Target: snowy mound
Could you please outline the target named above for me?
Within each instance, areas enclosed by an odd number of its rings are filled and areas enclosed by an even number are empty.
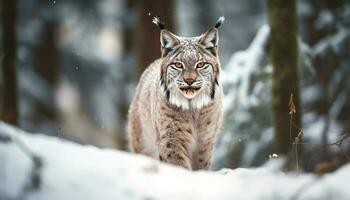
[[[84,146],[52,137],[36,134],[29,134],[0,122],[0,199],[53,200],[70,199],[83,200],[103,199],[107,200],[140,199],[274,199],[280,200],[285,199],[350,199],[350,192],[346,186],[350,178],[350,165],[345,166],[336,172],[322,177],[307,175],[287,174],[274,170],[267,166],[255,169],[222,170],[218,172],[192,172],[176,167],[164,164],[146,157],[113,150],[101,149],[90,146]]]

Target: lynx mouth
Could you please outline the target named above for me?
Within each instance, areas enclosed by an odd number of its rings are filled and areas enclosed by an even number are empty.
[[[179,88],[186,98],[192,98],[197,94],[200,89],[199,87],[185,87],[183,88]]]

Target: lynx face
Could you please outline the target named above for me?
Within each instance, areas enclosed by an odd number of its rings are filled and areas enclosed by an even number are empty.
[[[199,61],[193,64],[191,63],[186,65],[186,64],[180,61],[170,64],[167,68],[167,78],[170,82],[169,86],[174,84],[174,86],[170,88],[178,90],[169,92],[180,92],[185,98],[190,99],[194,98],[197,94],[203,91],[204,92],[212,87],[212,81],[214,74],[213,66],[209,63],[201,61]],[[192,56],[195,58],[195,55]]]
[[[210,29],[208,32],[199,37],[185,38],[176,36],[165,29],[161,32],[162,54],[163,59],[161,75],[161,84],[164,95],[167,97],[170,103],[175,105],[184,109],[194,108],[199,109],[208,104],[214,98],[216,86],[218,85],[218,77],[220,69],[219,61],[217,55],[217,41],[218,43],[217,29]]]

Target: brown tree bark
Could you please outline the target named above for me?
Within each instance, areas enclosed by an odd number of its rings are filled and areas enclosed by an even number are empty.
[[[41,77],[42,77],[52,86],[56,86],[58,82],[59,73],[58,66],[58,47],[57,40],[58,28],[57,23],[56,23],[52,21],[48,21],[44,23],[41,39],[42,37],[42,42],[37,49],[37,51],[35,69]]]
[[[158,16],[161,20],[165,22],[167,30],[174,32],[174,0],[139,0],[137,4],[139,13],[138,17],[138,21],[136,29],[137,48],[138,62],[139,70],[138,75],[140,75],[149,64],[161,56],[160,49],[160,32],[159,28],[152,23],[153,16]]]
[[[274,71],[273,75],[272,102],[273,115],[275,148],[275,153],[287,155],[291,153],[292,148],[292,144],[299,131],[293,126],[291,133],[291,138],[289,132],[290,124],[290,120],[288,103],[291,93],[293,93],[297,113],[293,115],[293,120],[298,127],[300,127],[301,116],[299,93],[298,62],[298,47],[297,36],[298,32],[296,12],[296,4],[295,0],[268,0],[268,20],[271,28],[270,45],[270,56]]]
[[[2,70],[3,78],[3,89],[2,93],[3,99],[2,101],[1,120],[15,125],[18,124],[18,105],[17,82],[16,55],[16,18],[17,0],[2,0],[2,12],[1,10],[2,18],[2,24],[3,38],[2,36],[3,50]]]
[[[44,103],[39,101],[35,102],[35,107],[36,116],[43,115],[49,119],[53,121],[58,121],[58,114],[57,107],[55,104],[55,90],[57,89],[59,78],[59,69],[58,65],[59,61],[58,37],[58,26],[56,21],[49,20],[44,23],[43,28],[41,34],[41,42],[36,50],[36,54],[34,68],[38,75],[45,80],[50,88],[53,95],[50,96],[50,104],[48,105]]]

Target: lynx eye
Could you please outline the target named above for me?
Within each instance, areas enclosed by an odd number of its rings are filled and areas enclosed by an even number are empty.
[[[198,69],[202,68],[206,65],[205,64],[204,62],[201,62],[197,64],[196,67]]]
[[[182,63],[178,62],[176,62],[175,65],[175,67],[179,69],[183,69],[184,68]]]

